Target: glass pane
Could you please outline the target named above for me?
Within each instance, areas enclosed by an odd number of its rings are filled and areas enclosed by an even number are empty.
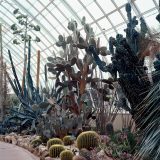
[[[63,16],[65,15],[65,18],[70,19],[70,18],[74,18],[71,12],[61,3],[62,4],[58,5],[58,8],[62,11],[64,15]],[[58,16],[57,18],[62,21]],[[55,16],[57,16],[56,14]]]
[[[34,3],[35,8],[39,11],[43,10],[44,6],[40,3],[37,1]],[[25,6],[24,3],[23,5]],[[32,4],[33,4],[33,3],[32,2]],[[28,7],[28,9],[29,9],[29,8]]]
[[[84,15],[86,18],[86,22],[89,23],[93,22],[93,20],[88,13],[84,10],[82,10],[82,11],[78,13],[78,14],[81,19]]]
[[[63,27],[62,26],[58,26],[57,28],[56,26],[57,30],[61,33],[60,34],[64,35],[66,33],[67,34]]]
[[[34,14],[32,15],[37,15],[38,13],[39,12],[35,9],[33,4],[35,4],[31,1],[33,0],[29,0],[27,4],[23,6],[28,10],[29,8],[30,13]],[[35,0],[35,2],[36,2],[36,1]]]
[[[144,15],[145,20],[147,24],[153,23],[150,25],[149,26],[150,28],[158,31],[160,29],[160,25],[158,21],[157,21],[155,17],[156,17],[158,13],[155,9],[155,11],[153,11],[149,13]]]
[[[94,3],[93,3],[88,6],[87,7],[87,8],[94,18],[97,19],[103,16],[104,16],[104,15],[97,5]],[[95,14],[93,14],[94,11]]]
[[[119,7],[129,2],[126,0],[113,0],[117,5]]]
[[[82,10],[83,8],[83,6],[77,1],[79,0],[71,0],[73,1],[69,0],[66,0],[66,1],[71,7],[75,6],[77,6],[73,8],[75,12],[78,12]]]
[[[126,24],[124,24],[118,27],[116,27],[116,29],[118,33],[123,35],[125,38],[126,35],[124,31],[125,28],[126,30]]]
[[[61,0],[55,0],[51,2],[55,4],[57,5],[60,5],[61,4]]]
[[[48,5],[50,2],[50,0],[46,0],[42,1],[42,0],[39,2],[43,3],[44,6]]]
[[[107,14],[112,11],[116,9],[112,2],[110,1],[112,0],[105,1],[107,0],[101,0],[96,2],[99,3],[102,8],[106,14]]]
[[[56,8],[52,10],[52,13],[62,22],[66,20],[66,18],[60,13],[58,9],[56,9]],[[63,10],[62,9],[62,11],[63,11]]]
[[[103,34],[102,34],[98,36],[100,39],[100,46],[107,46],[107,40]]]
[[[52,11],[55,7],[55,6],[52,2],[47,8],[51,13]]]
[[[103,18],[102,20],[98,21],[99,24],[103,30],[106,30],[112,27],[110,23],[107,19],[108,18]]]
[[[153,0],[146,0],[148,1],[144,0],[139,0],[135,1],[135,2],[137,6],[140,10],[142,13],[150,9],[155,7],[154,2],[153,4]]]
[[[120,12],[114,12],[113,14],[109,15],[109,19],[112,21],[113,25],[117,25],[123,22],[124,21],[122,17],[119,13]]]
[[[116,33],[114,29],[111,30],[107,32],[106,33],[106,34],[108,38],[112,37],[116,37]]]
[[[92,27],[95,34],[96,35],[102,32],[97,25],[97,23],[96,25],[95,23],[90,26]]]
[[[81,1],[86,7],[95,1],[93,0],[83,0],[85,1]]]

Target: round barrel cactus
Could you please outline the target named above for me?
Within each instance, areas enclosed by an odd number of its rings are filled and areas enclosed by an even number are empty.
[[[61,152],[60,155],[60,159],[63,160],[72,160],[72,159],[74,155],[72,151],[68,150],[65,150]]]
[[[52,145],[49,149],[49,156],[53,158],[59,157],[61,152],[65,150],[64,146],[59,144],[55,144],[57,145]]]
[[[61,139],[57,138],[51,138],[53,139],[49,139],[47,143],[47,147],[48,149],[53,145],[57,144],[61,144],[62,146],[63,142]]]
[[[64,146],[65,145],[69,145],[73,144],[74,140],[73,142],[72,136],[65,136],[63,139]]]
[[[99,135],[94,131],[85,131],[87,132],[82,132],[77,138],[77,147],[80,149],[85,148],[89,150],[90,150],[98,146],[99,142]]]

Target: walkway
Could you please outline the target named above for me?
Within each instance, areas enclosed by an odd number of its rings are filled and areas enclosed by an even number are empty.
[[[4,143],[5,142],[0,142],[0,160],[38,160],[40,159],[36,157],[28,151],[24,149],[19,147],[12,144]]]

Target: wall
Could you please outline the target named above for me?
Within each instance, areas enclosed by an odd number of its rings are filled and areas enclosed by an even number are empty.
[[[116,117],[116,118],[113,124],[115,130],[121,130],[123,126],[124,122],[123,124],[124,120],[125,120],[129,123],[131,119],[134,120],[132,119],[130,114],[123,114],[123,118],[122,119],[122,114],[118,114]],[[135,125],[134,124],[134,126],[135,126]]]

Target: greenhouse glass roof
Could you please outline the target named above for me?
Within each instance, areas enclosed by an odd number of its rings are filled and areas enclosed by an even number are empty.
[[[41,67],[40,72],[42,82],[44,79],[44,66],[47,61],[47,56],[54,56],[54,52],[57,56],[60,50],[55,44],[59,34],[67,36],[72,33],[67,29],[68,20],[75,19],[78,23],[78,28],[82,30],[81,19],[84,15],[87,21],[93,28],[96,36],[101,38],[101,45],[105,46],[108,44],[108,40],[110,36],[114,36],[118,33],[124,34],[124,29],[126,26],[127,20],[127,16],[125,10],[125,5],[128,1],[131,4],[133,11],[132,13],[138,17],[143,17],[147,23],[149,28],[152,29],[152,28],[156,29],[159,27],[158,23],[155,18],[159,11],[159,0],[0,0],[0,22],[3,26],[2,34],[3,38],[3,51],[4,59],[7,64],[8,70],[11,74],[11,69],[8,54],[7,55],[8,49],[12,52],[13,59],[19,79],[22,79],[23,64],[24,58],[23,50],[24,50],[23,44],[19,45],[16,45],[12,43],[15,36],[10,28],[11,25],[16,22],[16,19],[12,12],[17,8],[30,17],[30,22],[33,22],[41,27],[41,31],[38,33],[36,33],[41,40],[41,42],[32,44],[31,55],[32,53],[31,66],[31,72],[33,79],[36,75],[36,61],[37,50],[40,50],[41,54]],[[35,35],[35,31],[30,34]]]

